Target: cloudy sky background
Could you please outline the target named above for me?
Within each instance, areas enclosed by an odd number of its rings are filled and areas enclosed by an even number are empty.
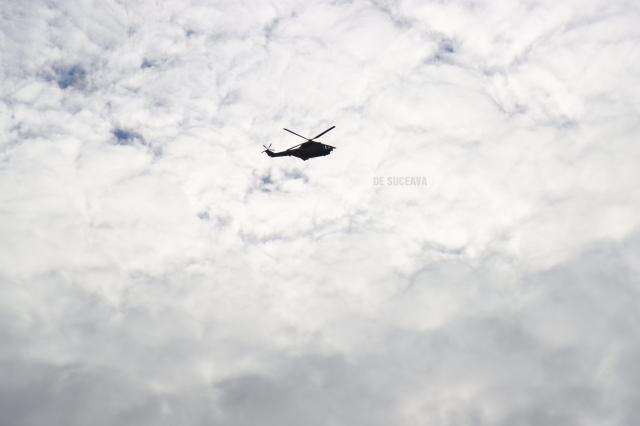
[[[640,424],[639,322],[640,224],[640,100],[640,3],[631,0],[405,1],[78,1],[0,0],[0,425],[629,425]],[[321,141],[338,147],[329,157],[306,161],[261,155],[262,143],[279,150],[301,142],[282,127],[310,136],[336,125]],[[375,186],[373,177],[426,176],[427,186]]]

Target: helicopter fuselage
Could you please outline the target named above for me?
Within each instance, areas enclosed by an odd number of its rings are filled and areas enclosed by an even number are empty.
[[[293,156],[301,159],[305,161],[310,158],[325,156],[331,153],[335,147],[318,142],[312,141],[308,141],[297,146],[280,152],[274,152],[268,149],[266,152],[270,157]]]
[[[336,148],[314,140],[318,138],[335,128],[335,126],[333,126],[312,138],[307,138],[286,128],[284,130],[306,140],[304,143],[294,146],[284,151],[276,152],[270,150],[271,145],[267,146],[263,145],[266,150],[262,151],[271,157],[276,157],[293,156],[301,159],[305,161],[311,158],[328,155]]]

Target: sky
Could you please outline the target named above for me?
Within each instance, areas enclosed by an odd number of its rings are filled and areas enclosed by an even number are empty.
[[[640,4],[634,0],[410,0],[258,1],[0,0],[0,424],[11,425],[429,426],[498,425],[640,425],[640,329],[640,144]],[[303,161],[293,157],[270,158],[261,152],[264,144],[280,151],[302,141],[282,128],[311,136],[335,125],[320,141],[338,148],[329,156]]]

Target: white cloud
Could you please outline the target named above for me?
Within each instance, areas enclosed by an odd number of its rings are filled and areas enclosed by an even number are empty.
[[[637,138],[638,8],[633,2],[413,2],[131,2],[4,2],[1,18],[0,153],[0,423],[15,424],[201,424],[248,425],[258,423],[445,425],[480,424],[636,424],[638,395],[632,364],[639,353],[634,337],[637,304],[639,179]],[[336,125],[322,140],[339,148],[328,157],[306,161],[260,155],[263,143],[279,150],[298,143],[282,126],[309,136]],[[374,177],[426,176],[427,186],[374,186]]]

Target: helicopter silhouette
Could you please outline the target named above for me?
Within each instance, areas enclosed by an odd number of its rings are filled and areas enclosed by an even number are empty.
[[[270,151],[271,143],[268,147],[264,145],[262,146],[266,149],[262,153],[267,153],[268,156],[273,157],[293,156],[302,159],[304,162],[310,158],[329,155],[335,147],[315,141],[315,140],[336,127],[334,125],[316,136],[310,139],[300,135],[288,129],[284,128],[284,130],[289,132],[306,140],[306,142],[300,144],[279,152]]]

